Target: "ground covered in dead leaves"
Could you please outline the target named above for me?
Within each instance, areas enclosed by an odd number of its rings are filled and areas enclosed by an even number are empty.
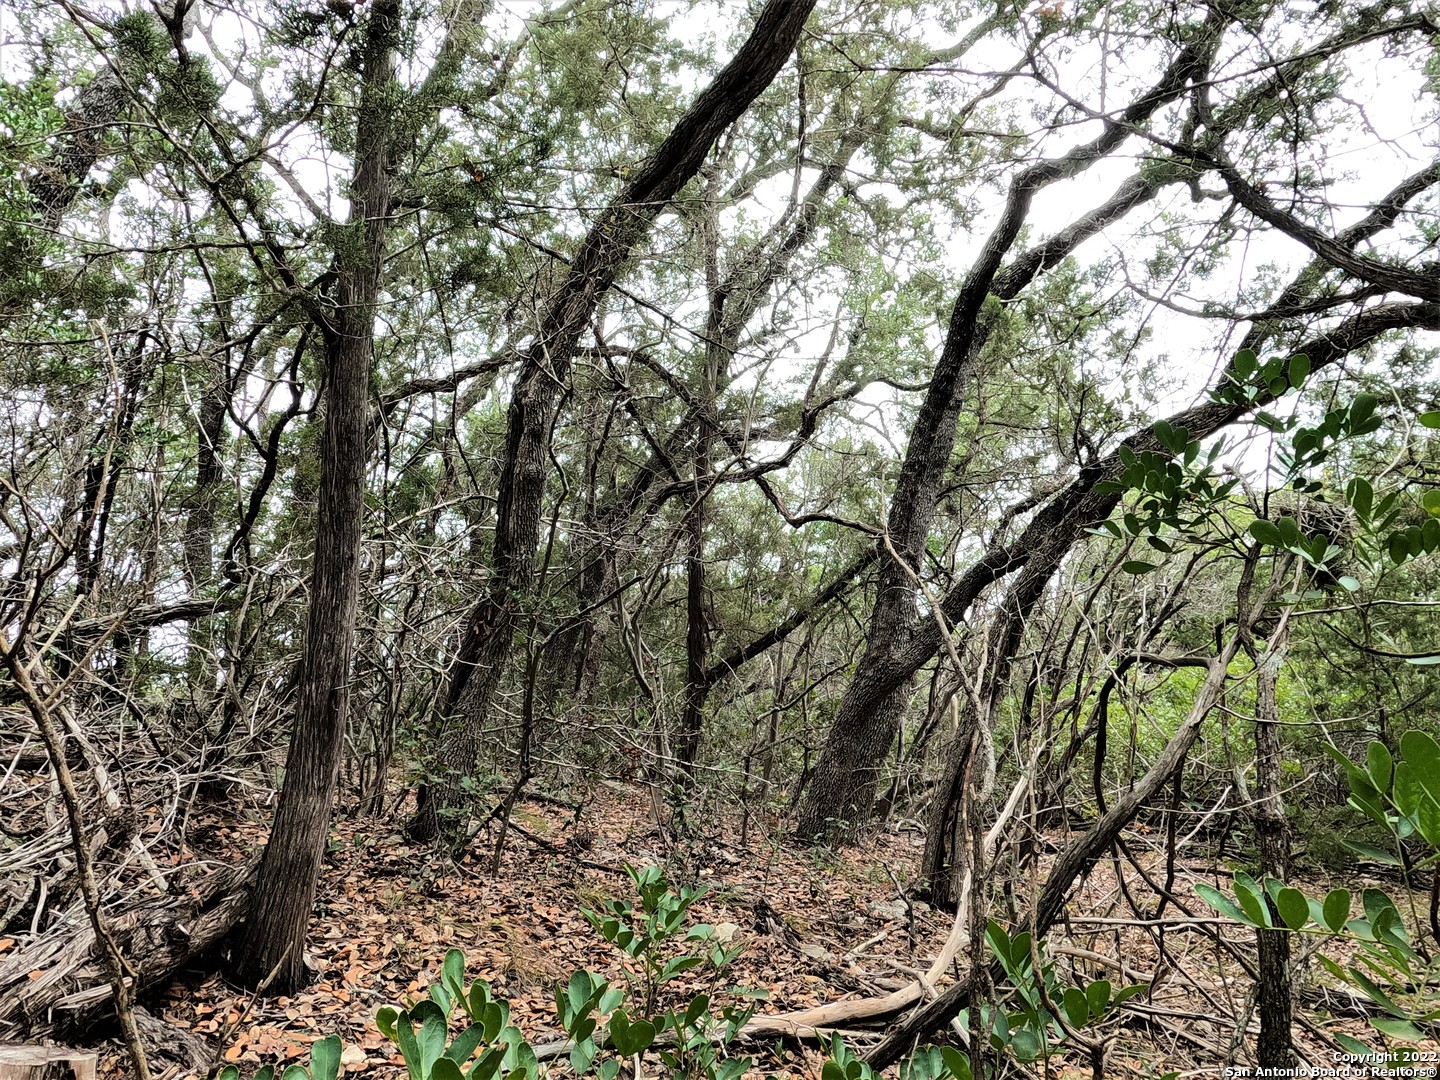
[[[223,957],[214,971],[180,978],[147,1004],[169,1024],[200,1036],[247,1075],[263,1063],[305,1062],[311,1042],[333,1032],[344,1040],[344,1075],[396,1080],[406,1075],[400,1058],[373,1022],[377,1008],[423,996],[448,948],[464,950],[470,977],[481,977],[511,1003],[513,1019],[536,1045],[558,1037],[552,992],[576,968],[621,978],[621,957],[587,922],[581,910],[631,895],[623,865],[656,862],[709,888],[692,913],[697,922],[730,923],[744,951],[718,987],[702,976],[669,984],[676,999],[741,987],[768,993],[761,1011],[778,1013],[897,989],[927,967],[949,932],[952,917],[902,895],[918,864],[922,837],[906,831],[880,833],[861,847],[828,854],[799,849],[747,828],[681,838],[655,826],[651,803],[636,789],[611,785],[580,812],[549,801],[521,801],[497,869],[492,872],[495,831],[483,832],[458,865],[404,838],[398,811],[384,820],[338,819],[320,885],[307,956],[317,980],[296,997],[257,997],[227,982]],[[1109,1075],[1159,1076],[1172,1066],[1190,1073],[1196,1062],[1223,1052],[1246,1012],[1247,978],[1185,917],[1162,954],[1153,934],[1128,927],[1113,864],[1091,874],[1071,910],[1086,912],[1047,943],[1062,973],[1124,982],[1156,980],[1111,1053]],[[759,1047],[760,1074],[816,1076],[821,1058],[814,1047]],[[263,840],[263,821],[209,824],[202,840],[237,859]],[[129,1072],[117,1043],[102,1050],[102,1075],[117,1080]],[[1089,1069],[1060,1055],[1051,1064],[1055,1077],[1089,1076]],[[1320,1032],[1301,1029],[1296,1039],[1329,1060]],[[1341,1030],[1364,1035],[1364,1021],[1351,1020]]]

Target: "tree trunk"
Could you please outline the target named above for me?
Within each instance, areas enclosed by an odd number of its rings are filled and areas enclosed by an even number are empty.
[[[91,1052],[76,1051],[67,1048],[21,1045],[0,1046],[0,1080],[95,1080],[97,1067],[97,1055]]]
[[[1032,612],[1067,545],[1055,545],[1053,556],[1033,558],[1007,597],[1000,616],[1002,621],[988,651],[985,684],[978,689],[978,701],[969,702],[962,714],[965,719],[950,746],[928,824],[921,876],[935,906],[953,908],[958,902],[959,871],[964,869],[970,840],[960,808],[968,797],[974,813],[987,796],[993,768],[977,790],[971,758],[982,740],[993,741],[994,721],[1011,674],[1014,654]]]
[[[1289,841],[1281,790],[1280,766],[1283,761],[1276,690],[1279,666],[1284,651],[1283,641],[1272,641],[1268,650],[1261,657],[1256,675],[1256,781],[1252,812],[1259,855],[1261,882],[1268,878],[1287,879],[1289,864]],[[1290,933],[1282,929],[1258,931],[1259,979],[1257,986],[1260,1029],[1257,1046],[1257,1060],[1261,1067],[1291,1068],[1295,1061],[1291,1035],[1293,999],[1290,965]]]
[[[253,987],[274,974],[269,987],[278,994],[295,993],[305,982],[303,950],[339,772],[349,698],[350,669],[358,596],[375,312],[381,277],[391,188],[390,151],[395,60],[401,22],[398,0],[378,0],[372,5],[365,38],[350,221],[346,229],[354,243],[337,251],[338,274],[335,322],[325,328],[329,371],[314,561],[293,734],[287,758],[285,780],[260,868],[238,968],[241,979]]]
[[[1040,162],[1021,173],[1012,183],[1001,218],[967,276],[952,309],[945,341],[909,438],[887,519],[888,540],[906,567],[887,560],[870,622],[865,653],[847,692],[816,767],[813,781],[797,813],[795,832],[801,839],[820,840],[851,832],[867,820],[874,801],[879,764],[894,741],[905,704],[900,688],[920,668],[906,659],[918,619],[911,576],[920,574],[922,557],[957,434],[956,427],[994,323],[986,300],[1008,300],[1018,295],[1041,270],[1052,265],[1084,240],[1153,196],[1165,181],[1159,174],[1132,177],[1111,198],[1047,242],[1020,254],[1002,273],[1001,264],[1024,226],[1034,194],[1057,181],[1078,175],[1119,147],[1135,125],[1184,92],[1189,80],[1207,68],[1227,16],[1216,12],[1169,66],[1156,87],[1126,108],[1123,121],[1108,123],[1100,136],[1060,157]],[[845,792],[838,815],[833,801],[836,792]],[[964,613],[947,611],[952,624]]]
[[[533,583],[547,477],[549,439],[562,386],[566,385],[574,350],[599,301],[658,215],[699,171],[715,139],[747,110],[751,102],[771,83],[791,53],[814,6],[814,0],[768,0],[747,40],[680,120],[649,161],[588,232],[562,284],[542,310],[533,343],[525,350],[507,418],[507,435],[498,493],[489,593],[470,617],[466,637],[476,643],[471,655],[485,660],[484,675],[470,692],[465,688],[478,665],[459,661],[452,666],[450,700],[457,702],[458,716],[445,717],[439,754],[444,773],[411,828],[416,836],[433,835],[441,823],[452,842],[464,835],[468,781],[477,765],[471,751],[478,746],[500,675],[511,649],[521,604],[527,600]]]

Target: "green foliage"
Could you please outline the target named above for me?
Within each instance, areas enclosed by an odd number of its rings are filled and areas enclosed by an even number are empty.
[[[726,967],[739,955],[740,948],[727,949],[718,942],[704,952],[688,951],[667,956],[665,946],[676,940],[710,943],[714,934],[713,927],[702,924],[686,929],[684,923],[689,910],[707,891],[689,886],[674,889],[661,868],[652,864],[637,868],[626,863],[625,869],[639,896],[639,906],[629,900],[611,900],[601,913],[582,908],[582,913],[607,941],[641,963],[640,983],[643,988],[643,1008],[647,1013],[656,1009],[658,990],[662,985],[707,962],[717,971]]]
[[[1048,1057],[1053,1046],[1063,1043],[1071,1033],[1098,1027],[1111,1018],[1116,1008],[1145,989],[1143,985],[1131,985],[1116,991],[1111,981],[1103,979],[1077,986],[1061,986],[1052,963],[1045,957],[1042,943],[1034,942],[1029,931],[1012,935],[994,919],[987,926],[986,943],[1006,974],[1009,1006],[987,1017],[992,1048],[1010,1053],[1023,1065]],[[1037,955],[1041,961],[1038,977],[1034,966]]]
[[[1353,957],[1342,963],[1322,954],[1318,960],[1330,975],[1360,992],[1388,1015],[1371,1018],[1371,1025],[1383,1035],[1414,1042],[1426,1037],[1421,1027],[1440,1019],[1440,996],[1434,989],[1440,970],[1440,959],[1413,946],[1397,903],[1383,890],[1365,887],[1360,894],[1363,917],[1351,918],[1352,896],[1350,889],[1334,888],[1322,899],[1308,897],[1300,890],[1271,877],[1262,885],[1245,873],[1234,874],[1230,894],[1207,884],[1196,885],[1196,893],[1221,915],[1254,928],[1327,935],[1354,947]],[[1399,760],[1379,740],[1369,742],[1363,763],[1351,760],[1330,745],[1323,747],[1343,768],[1350,791],[1349,804],[1389,833],[1395,847],[1390,851],[1344,838],[1340,842],[1360,857],[1397,866],[1406,874],[1416,866],[1440,864],[1440,745],[1428,734],[1413,729],[1401,736]],[[1412,865],[1400,855],[1406,841],[1419,838],[1429,853]],[[1371,1052],[1353,1039],[1345,1045],[1354,1052]]]
[[[336,1080],[340,1064],[341,1042],[338,1036],[332,1034],[319,1040],[312,1046],[308,1067],[295,1064],[287,1066],[279,1076],[279,1080]],[[229,1063],[218,1072],[216,1080],[241,1080],[241,1073],[237,1066]],[[277,1077],[275,1066],[265,1064],[255,1072],[250,1080],[273,1080]]]

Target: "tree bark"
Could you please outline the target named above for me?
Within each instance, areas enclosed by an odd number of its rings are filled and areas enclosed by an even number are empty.
[[[238,967],[239,978],[253,987],[270,977],[274,993],[293,993],[305,984],[303,950],[339,772],[349,700],[349,679],[358,596],[375,312],[382,272],[392,184],[390,168],[396,53],[402,24],[398,0],[375,0],[366,26],[350,220],[345,230],[353,244],[337,250],[337,307],[333,324],[324,326],[329,376],[309,611],[299,679],[294,729],[287,758],[285,780],[260,868]]]
[[[1256,674],[1256,781],[1252,807],[1262,883],[1269,878],[1287,880],[1289,865],[1289,840],[1281,790],[1280,766],[1283,760],[1276,689],[1284,645],[1282,628],[1261,657]],[[1257,987],[1260,1030],[1257,1045],[1257,1057],[1260,1067],[1290,1068],[1295,1061],[1292,1039],[1293,995],[1290,965],[1290,933],[1284,929],[1258,930],[1259,976]]]
[[[410,828],[417,838],[433,837],[443,829],[452,843],[464,835],[464,821],[481,733],[514,638],[522,604],[533,586],[549,461],[548,447],[560,392],[567,382],[573,352],[600,299],[610,288],[626,260],[673,197],[698,173],[715,139],[747,110],[752,101],[772,82],[793,49],[814,6],[814,0],[768,0],[746,42],[697,99],[634,179],[588,232],[562,284],[543,309],[533,343],[525,350],[507,417],[507,434],[499,487],[489,590],[469,618],[465,638],[474,645],[452,665],[446,699],[455,710],[444,718],[438,755],[441,775]]]
[[[953,908],[960,900],[956,892],[970,839],[963,827],[961,809],[972,771],[969,764],[978,739],[992,740],[996,713],[1009,681],[1015,651],[1031,614],[1067,545],[1058,544],[1056,556],[1032,561],[1006,597],[997,634],[993,636],[985,669],[985,682],[962,713],[964,719],[948,750],[926,830],[926,843],[920,876],[935,907]],[[971,791],[972,806],[982,802],[985,795]]]
[[[26,1045],[0,1046],[0,1080],[96,1080],[97,1054],[56,1047]]]

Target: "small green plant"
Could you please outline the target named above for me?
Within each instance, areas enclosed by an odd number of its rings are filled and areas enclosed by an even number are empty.
[[[624,868],[639,895],[639,904],[626,900],[610,900],[601,912],[582,909],[584,916],[607,941],[640,962],[641,1012],[652,1014],[657,1007],[659,990],[663,984],[707,962],[717,971],[729,965],[740,953],[740,948],[727,949],[719,942],[704,951],[686,951],[667,956],[666,945],[678,939],[689,942],[710,943],[714,937],[714,928],[703,923],[686,929],[685,921],[690,908],[707,893],[705,889],[688,886],[673,888],[660,866],[648,865],[637,868],[627,864]]]
[[[529,1043],[518,1029],[509,1024],[509,1002],[493,997],[488,983],[478,978],[466,989],[464,982],[465,957],[459,949],[451,949],[442,963],[440,982],[429,987],[429,999],[410,1003],[404,1010],[384,1006],[375,1017],[380,1031],[397,1045],[406,1064],[409,1080],[538,1080],[543,1071]],[[468,1023],[452,1041],[449,1037],[451,1017],[458,1012]],[[483,1047],[483,1053],[471,1064],[471,1058]]]
[[[1352,894],[1346,887],[1333,889],[1321,900],[1308,897],[1300,890],[1272,877],[1262,884],[1246,873],[1235,873],[1230,894],[1208,885],[1196,885],[1196,893],[1221,915],[1250,927],[1331,936],[1355,947],[1353,962],[1343,964],[1321,954],[1318,959],[1327,972],[1376,1004],[1386,1015],[1369,1018],[1372,1026],[1384,1036],[1415,1042],[1427,1037],[1422,1028],[1440,1020],[1440,995],[1433,989],[1440,978],[1440,959],[1414,947],[1395,901],[1383,889],[1365,888],[1360,896],[1364,917],[1351,918]],[[1413,869],[1440,864],[1440,745],[1428,734],[1411,730],[1401,736],[1399,761],[1379,740],[1369,744],[1363,766],[1351,761],[1331,745],[1323,748],[1343,766],[1350,790],[1349,804],[1390,834],[1392,850],[1343,838],[1340,843],[1366,859],[1396,866],[1407,879]],[[1350,1053],[1371,1055],[1374,1051],[1348,1035],[1335,1035]],[[1419,841],[1429,850],[1419,860],[1406,860],[1404,848]]]
[[[1102,1025],[1122,1003],[1145,989],[1143,985],[1130,985],[1116,992],[1110,980],[1100,980],[1079,986],[1061,987],[1052,963],[1045,959],[1042,944],[1034,942],[1028,931],[1012,935],[993,919],[987,927],[986,942],[1007,976],[1010,1008],[982,1013],[994,1050],[1007,1052],[1024,1065],[1048,1057],[1052,1048],[1071,1039],[1082,1043],[1093,1058],[1103,1055],[1103,1040],[1085,1039],[1085,1033]],[[1038,954],[1041,968],[1038,979],[1035,970],[1035,959]]]
[[[312,1047],[308,1067],[297,1064],[288,1065],[280,1075],[280,1080],[336,1080],[340,1063],[341,1041],[337,1035],[330,1035],[317,1041]],[[227,1064],[217,1075],[217,1080],[242,1080],[239,1068],[233,1064]],[[257,1070],[251,1080],[275,1080],[277,1067],[265,1064]]]
[[[626,1064],[652,1052],[675,1080],[739,1080],[754,1064],[750,1057],[731,1056],[729,1049],[753,1015],[764,992],[730,988],[737,1001],[713,1011],[713,993],[702,992],[657,1014],[653,1005],[661,985],[706,963],[716,978],[740,955],[741,946],[726,946],[708,925],[685,926],[686,915],[704,891],[690,888],[673,889],[658,867],[627,868],[640,902],[609,901],[603,914],[584,912],[605,938],[641,964],[641,974],[624,985],[614,985],[591,971],[577,971],[555,991],[556,1013],[570,1041],[568,1062],[578,1078],[592,1072],[600,1080],[617,1080]],[[481,978],[467,984],[464,953],[451,948],[441,964],[439,979],[420,1000],[378,1010],[377,1027],[399,1050],[410,1080],[546,1080],[548,1070],[522,1032],[510,1022],[510,1006]],[[926,1047],[901,1063],[901,1080],[972,1080],[969,1059],[954,1049]],[[310,1067],[290,1065],[278,1080],[337,1080],[341,1041],[331,1035],[313,1046]],[[878,1080],[877,1075],[836,1037],[823,1068],[824,1080]],[[251,1080],[276,1080],[275,1067],[266,1065]],[[233,1064],[219,1073],[219,1080],[242,1080]],[[666,945],[689,942],[693,949],[674,953]]]

